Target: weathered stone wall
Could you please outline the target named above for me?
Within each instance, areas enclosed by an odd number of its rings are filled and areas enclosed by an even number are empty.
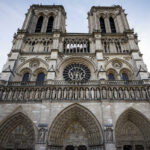
[[[52,103],[44,101],[41,103],[36,103],[16,104],[1,104],[0,107],[0,124],[9,117],[19,112],[21,112],[27,116],[33,123],[38,129],[38,124],[46,124],[48,125],[47,129],[49,130],[50,129],[53,122],[58,115],[59,114],[67,108],[77,105],[81,105],[94,115],[98,121],[102,129],[103,135],[104,136],[105,135],[106,136],[105,132],[107,128],[111,128],[113,131],[113,140],[108,142],[106,141],[106,146],[110,147],[105,149],[107,150],[108,149],[109,150],[111,146],[115,148],[115,142],[116,144],[115,137],[115,130],[116,124],[119,118],[124,112],[132,109],[139,112],[146,118],[150,121],[150,106],[149,102],[122,102],[117,101],[115,102],[111,102],[106,100],[99,102],[98,102],[81,102],[77,103],[67,102],[52,102]],[[36,144],[37,148],[38,147],[42,144]],[[38,132],[34,135],[38,136]],[[41,145],[45,147],[45,143]],[[35,149],[38,150],[39,148]]]

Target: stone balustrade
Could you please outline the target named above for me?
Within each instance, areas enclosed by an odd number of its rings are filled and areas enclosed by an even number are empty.
[[[62,101],[67,100],[69,101],[74,100],[79,101],[94,100],[98,101],[103,100],[134,100],[132,101],[141,100],[150,100],[150,87],[149,80],[129,81],[109,81],[104,80],[100,81],[90,81],[86,83],[68,83],[64,81],[48,81],[42,84],[43,83],[30,82],[26,83],[18,82],[7,82],[1,81],[0,88],[0,102],[6,102],[8,103],[13,101],[16,102],[39,102],[43,100],[56,101]]]

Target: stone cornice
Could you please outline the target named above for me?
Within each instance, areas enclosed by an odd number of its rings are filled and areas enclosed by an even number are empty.
[[[115,10],[119,9],[122,10],[122,7],[119,5],[114,5],[109,7],[107,6],[92,6],[89,13],[87,14],[89,15],[93,13],[94,12],[101,10],[110,10],[108,11],[113,10],[117,9]]]
[[[66,13],[64,7],[61,5],[35,5],[35,4],[31,6],[30,9],[57,9],[62,11],[65,16],[66,16]]]

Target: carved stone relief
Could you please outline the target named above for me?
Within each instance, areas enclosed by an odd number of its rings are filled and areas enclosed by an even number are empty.
[[[113,61],[112,64],[113,67],[117,69],[120,69],[122,67],[122,63],[118,61]]]
[[[65,145],[71,145],[76,146],[83,145],[87,145],[88,140],[87,135],[85,130],[79,122],[76,121],[74,122],[70,125],[66,131],[65,136]]]
[[[38,134],[38,143],[42,144],[46,143],[47,139],[48,125],[46,124],[39,124],[38,129],[39,127]]]
[[[109,143],[113,142],[113,131],[112,126],[106,126],[105,129],[105,140],[108,144]]]
[[[40,64],[41,63],[37,60],[34,60],[30,62],[29,66],[32,68],[38,68],[38,67]]]

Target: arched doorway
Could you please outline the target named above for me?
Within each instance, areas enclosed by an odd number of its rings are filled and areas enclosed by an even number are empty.
[[[56,149],[56,146],[58,150],[58,146],[60,150],[64,149],[67,150],[81,150],[94,149],[96,148],[97,150],[101,149],[102,150],[103,148],[103,140],[102,131],[100,126],[97,120],[91,112],[82,106],[75,104],[76,105],[71,105],[71,106],[67,108],[58,115],[52,124],[52,125],[49,131],[48,140],[48,150]]]
[[[4,149],[5,150],[34,150],[35,142],[35,134],[33,125],[30,119],[22,113],[18,113],[10,117],[6,120],[0,125],[0,144]]]
[[[150,148],[150,122],[139,112],[133,109],[128,109],[120,116],[117,122],[115,130],[116,141],[116,145],[118,150],[148,150],[146,149]]]

